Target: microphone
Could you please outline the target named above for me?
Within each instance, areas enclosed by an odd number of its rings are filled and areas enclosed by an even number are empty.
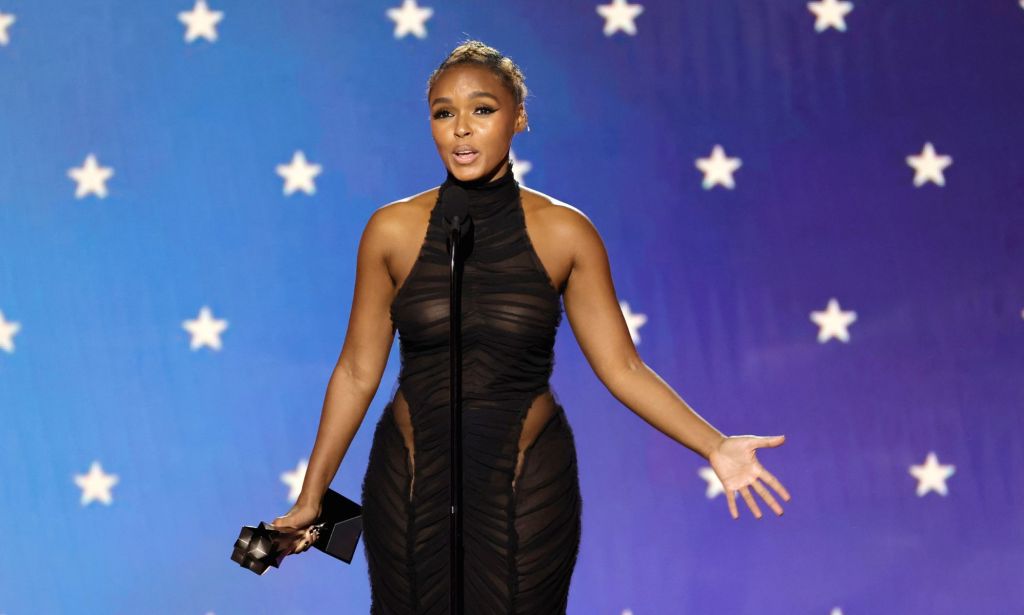
[[[460,244],[460,250],[467,256],[472,247],[472,241],[464,241],[471,236],[473,224],[469,211],[469,195],[465,189],[456,185],[451,185],[446,187],[441,196],[441,209],[443,226],[446,232],[448,253],[451,254],[454,239],[458,237]]]
[[[464,599],[462,587],[464,569],[462,491],[463,480],[462,465],[461,377],[462,373],[461,328],[461,264],[472,250],[473,223],[469,211],[469,193],[460,186],[452,184],[445,187],[440,194],[442,222],[447,238],[447,251],[450,257],[451,268],[449,306],[451,317],[449,329],[450,367],[449,372],[450,402],[450,494],[449,541],[451,576],[449,591],[449,612],[458,615],[464,614]]]

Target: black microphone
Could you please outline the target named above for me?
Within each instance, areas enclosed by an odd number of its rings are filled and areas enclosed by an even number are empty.
[[[461,379],[462,366],[461,339],[461,271],[467,255],[473,250],[473,224],[469,211],[469,193],[459,185],[451,184],[442,189],[440,200],[442,219],[447,241],[447,251],[450,257],[451,279],[449,308],[452,316],[449,329],[450,367],[449,377],[450,391],[450,506],[449,528],[451,537],[449,541],[451,576],[449,591],[450,613],[460,615],[464,613],[464,598],[462,589],[464,565],[462,530],[463,525],[462,498],[462,464]]]
[[[453,238],[458,235],[463,257],[467,256],[472,247],[472,241],[465,241],[472,235],[472,220],[469,214],[469,195],[465,189],[456,185],[450,185],[445,188],[441,195],[441,204],[442,220],[447,239],[447,251],[451,254]]]

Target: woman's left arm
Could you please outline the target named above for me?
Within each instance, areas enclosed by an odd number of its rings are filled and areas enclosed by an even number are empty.
[[[614,289],[607,254],[601,238],[591,221],[576,208],[564,208],[565,214],[559,231],[566,245],[573,246],[572,265],[563,297],[566,315],[582,351],[595,373],[613,396],[653,427],[708,460],[723,484],[732,517],[738,518],[734,496],[739,492],[758,519],[762,515],[749,490],[751,485],[778,515],[783,510],[759,480],[773,486],[787,501],[791,498],[779,481],[761,466],[754,455],[754,448],[781,446],[785,437],[725,436],[694,411],[662,378],[642,361],[631,338]]]

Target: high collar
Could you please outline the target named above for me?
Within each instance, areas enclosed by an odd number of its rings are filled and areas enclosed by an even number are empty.
[[[472,215],[485,217],[506,210],[515,205],[519,195],[519,186],[512,171],[512,160],[506,157],[507,169],[502,176],[495,180],[488,182],[478,180],[472,181],[464,181],[457,179],[449,170],[442,188],[454,185],[465,189],[469,197],[469,207]]]

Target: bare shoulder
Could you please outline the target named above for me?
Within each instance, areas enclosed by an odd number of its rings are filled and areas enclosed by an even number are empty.
[[[368,245],[366,249],[383,260],[389,276],[395,289],[403,284],[416,259],[427,229],[431,210],[436,202],[439,186],[416,194],[381,205],[372,214],[367,223],[364,233],[364,242]]]
[[[536,190],[523,186],[520,191],[526,215],[537,221],[536,228],[553,243],[568,246],[578,245],[582,241],[593,240],[597,235],[597,231],[591,220],[578,208],[568,203]]]
[[[421,237],[429,219],[430,212],[437,199],[438,188],[436,187],[379,206],[373,213],[367,223],[367,232],[386,244],[390,248],[407,241],[412,237]]]
[[[373,216],[379,216],[382,222],[386,222],[392,224],[406,222],[415,223],[419,217],[429,213],[436,201],[439,188],[435,187],[382,205],[376,209]]]

